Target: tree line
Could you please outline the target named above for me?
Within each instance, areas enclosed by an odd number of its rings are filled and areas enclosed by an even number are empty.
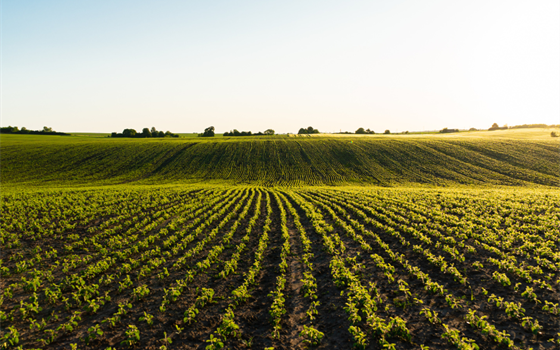
[[[241,131],[241,132],[236,129],[231,130],[233,131],[227,132],[226,131],[223,135],[224,137],[231,136],[253,136],[274,135],[275,131],[272,129],[268,129],[263,132],[252,133],[251,131]]]
[[[46,126],[41,130],[29,130],[23,126],[20,130],[17,126],[11,127],[13,126],[7,126],[9,127],[4,127],[0,128],[0,133],[3,134],[23,134],[46,135],[55,135],[68,136],[71,134],[60,132],[53,131],[51,127],[46,127]]]
[[[178,137],[180,136],[169,131],[164,132],[156,130],[154,126],[151,129],[147,128],[143,128],[141,133],[139,133],[134,129],[124,129],[122,133],[113,132],[110,137],[114,137],[116,138],[120,137],[129,138],[155,138],[174,137]]]
[[[275,134],[275,131],[272,129],[268,129],[263,132],[252,133],[251,131],[241,131],[241,132],[236,129],[234,129],[229,132],[222,133],[224,137],[229,137],[234,136],[232,137],[241,136],[270,136]],[[215,129],[213,126],[209,126],[211,127],[206,128],[203,133],[197,135],[200,137],[211,137],[215,136]]]

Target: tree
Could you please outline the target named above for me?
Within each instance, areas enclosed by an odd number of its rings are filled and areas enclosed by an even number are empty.
[[[141,137],[148,138],[146,137],[151,137],[152,135],[149,129],[147,128],[143,128],[142,132]]]
[[[52,128],[50,127],[44,126],[42,132],[46,133],[50,132],[53,132]]]
[[[366,132],[364,128],[362,127],[361,127],[354,132],[357,134],[366,134]]]
[[[124,129],[122,134],[124,138],[125,137],[135,137],[137,133],[136,130],[132,129]]]
[[[367,134],[374,134],[376,133],[368,128],[366,131]]]
[[[150,129],[151,137],[158,137],[159,133],[156,129],[157,128],[153,127]]]
[[[388,129],[384,131],[384,134],[390,134],[390,129],[389,131]]]
[[[314,134],[319,133],[319,130],[317,129],[315,129],[311,126],[307,127],[309,128],[300,128],[298,134]]]
[[[212,126],[209,127],[205,129],[203,134],[199,136],[206,137],[214,137],[215,135],[215,128]]]
[[[276,132],[272,129],[268,129],[264,131],[264,135],[274,135],[275,133]]]

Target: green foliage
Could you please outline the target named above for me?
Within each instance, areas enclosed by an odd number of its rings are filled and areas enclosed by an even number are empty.
[[[355,131],[355,134],[374,134],[376,133],[368,128],[366,131],[363,127],[361,127]]]
[[[58,346],[60,341],[75,345],[80,338],[91,347],[104,348],[108,340],[104,335],[118,333],[123,345],[133,347],[156,343],[166,349],[174,336],[180,342],[197,332],[197,327],[213,327],[199,343],[212,349],[252,346],[252,334],[244,317],[255,304],[270,316],[273,345],[285,345],[286,323],[295,319],[300,330],[298,339],[307,346],[324,346],[332,331],[322,322],[329,317],[341,317],[339,331],[347,332],[355,346],[391,349],[420,346],[418,336],[424,329],[434,330],[454,347],[464,349],[490,348],[489,342],[509,347],[515,346],[507,324],[536,335],[529,345],[548,340],[558,342],[549,321],[560,313],[554,294],[558,280],[558,209],[560,194],[547,188],[481,189],[346,187],[264,187],[197,184],[176,186],[106,186],[81,188],[23,189],[1,193],[0,243],[3,255],[0,265],[9,269],[0,298],[0,312],[2,347]],[[461,334],[466,324],[477,335],[478,345]],[[421,313],[420,324],[412,325],[408,315]],[[275,280],[263,292],[263,277]],[[296,298],[299,316],[290,315]],[[481,314],[490,310],[498,314],[496,318]],[[148,311],[159,307],[160,313],[151,316]],[[505,317],[507,322],[493,323]]]
[[[125,129],[120,134],[115,132],[111,133],[110,137],[115,138],[155,138],[174,137],[176,138],[180,136],[169,131],[164,132],[162,131],[157,131],[155,127],[150,128],[152,129],[147,128],[143,128],[142,133],[138,133],[133,129]]]
[[[200,137],[214,137],[215,133],[215,128],[213,126],[209,126],[211,127],[206,128],[202,134],[199,134]]]
[[[298,132],[298,134],[319,134],[319,130],[314,128],[311,126],[310,126],[306,128],[300,128]]]
[[[17,126],[13,127],[11,126],[7,126],[9,127],[1,127],[0,130],[0,134],[20,134],[43,135],[56,135],[67,136],[71,135],[67,133],[53,131],[51,127],[46,127],[46,126],[41,130],[28,130],[27,128],[23,127],[22,126],[21,131]]]

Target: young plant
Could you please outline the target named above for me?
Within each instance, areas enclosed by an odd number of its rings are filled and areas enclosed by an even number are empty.
[[[146,321],[149,326],[151,327],[153,324],[153,318],[154,316],[149,314],[144,311],[144,316],[142,316],[138,319],[141,321]]]
[[[131,347],[140,341],[140,332],[136,326],[134,325],[129,325],[128,328],[129,328],[126,332],[127,337],[128,338],[121,342],[121,344],[129,345],[127,346]]]

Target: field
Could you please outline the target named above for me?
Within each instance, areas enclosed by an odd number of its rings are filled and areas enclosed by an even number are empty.
[[[394,136],[289,138],[280,136],[265,140],[113,140],[86,136],[60,137],[2,136],[2,193],[0,225],[0,317],[1,348],[82,349],[132,348],[141,349],[295,349],[308,348],[331,349],[557,349],[560,345],[560,215],[558,183],[558,140],[532,129],[532,134],[518,132],[495,134]]]
[[[165,346],[165,332],[171,341],[195,348],[216,338],[235,348],[249,341],[256,347],[294,348],[322,337],[321,346],[327,348],[388,342],[399,348],[418,348],[421,343],[437,349],[449,343],[473,341],[486,350],[502,344],[536,346],[548,339],[560,340],[555,333],[558,323],[558,245],[559,195],[526,189],[515,194],[505,191],[464,191],[457,193],[442,190],[344,189],[273,190],[252,187],[231,189],[195,187],[191,188],[120,189],[37,192],[5,196],[3,204],[2,241],[4,247],[2,320],[10,325],[8,337],[16,331],[25,347],[67,347],[73,342],[84,348],[115,346],[128,341],[143,348]],[[461,332],[457,339],[452,329]]]
[[[550,137],[550,129],[462,133],[446,135],[371,135],[359,137],[346,135],[307,137],[237,137],[211,139],[197,138],[157,139],[118,139],[77,136],[51,136],[2,135],[2,163],[1,173],[3,186],[90,186],[94,184],[128,184],[209,183],[248,184],[269,186],[352,185],[358,184],[388,186],[428,185],[433,186],[491,186],[502,185],[531,186],[536,185],[557,186],[559,178],[558,155],[560,139]]]

